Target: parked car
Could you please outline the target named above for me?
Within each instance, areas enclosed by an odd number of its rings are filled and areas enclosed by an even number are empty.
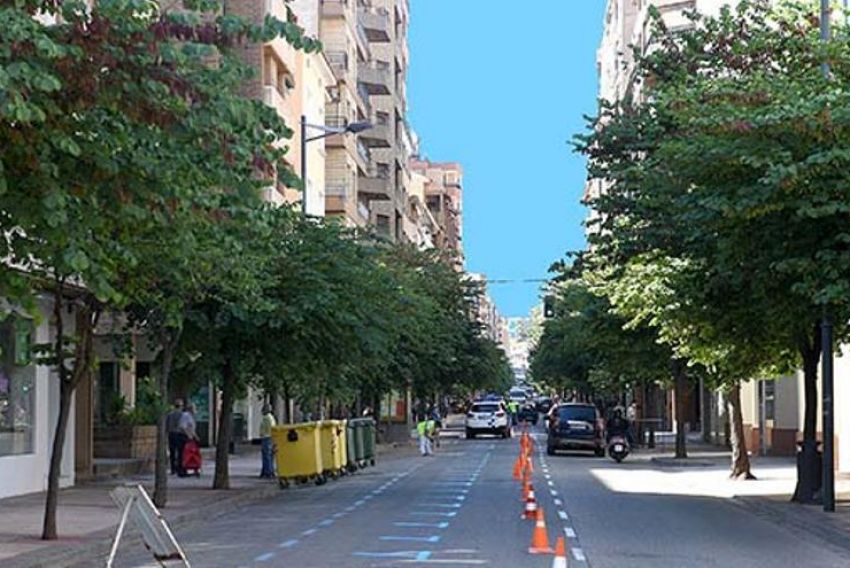
[[[511,436],[510,420],[504,403],[500,401],[479,401],[474,403],[467,413],[465,423],[466,439],[473,439],[479,434],[492,434],[507,438]]]
[[[552,399],[548,397],[538,397],[536,404],[537,411],[544,414],[548,413],[552,407],[553,403]]]
[[[547,455],[554,455],[557,450],[586,450],[593,451],[597,457],[604,457],[606,447],[604,422],[597,408],[593,404],[573,403],[560,404],[549,412],[549,418],[547,444]]]
[[[510,389],[508,393],[508,400],[521,404],[525,403],[528,397],[525,389],[516,387]]]
[[[528,422],[534,425],[538,424],[539,414],[534,404],[525,404],[520,407],[517,413],[517,418],[519,422]]]

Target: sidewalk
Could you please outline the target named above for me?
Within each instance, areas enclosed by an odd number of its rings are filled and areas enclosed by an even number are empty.
[[[835,513],[825,513],[820,505],[802,505],[791,501],[796,482],[796,460],[792,457],[751,456],[752,471],[758,479],[750,481],[729,479],[730,453],[714,446],[694,444],[689,447],[687,460],[675,460],[670,453],[656,450],[639,450],[633,457],[651,466],[651,470],[640,472],[646,478],[642,491],[664,494],[695,495],[726,499],[750,513],[764,519],[783,526],[795,533],[803,533],[845,550],[850,550],[850,477],[836,477],[837,504]],[[614,487],[625,484],[625,480],[611,473],[605,482]]]
[[[58,520],[59,540],[43,542],[40,538],[44,510],[45,494],[39,493],[0,500],[0,565],[4,568],[44,567],[57,568],[79,562],[87,558],[107,553],[121,514],[108,494],[115,486],[140,483],[152,494],[153,490],[153,475],[141,475],[116,478],[84,484],[62,490],[59,499]],[[196,521],[212,519],[227,513],[238,507],[275,496],[281,491],[276,480],[258,479],[260,466],[259,447],[242,445],[230,459],[230,475],[231,489],[226,491],[211,491],[214,463],[213,450],[204,450],[204,468],[200,478],[170,476],[168,504],[161,512],[173,529]],[[395,459],[413,453],[400,447],[378,445],[379,459]],[[124,538],[138,538],[134,530]]]

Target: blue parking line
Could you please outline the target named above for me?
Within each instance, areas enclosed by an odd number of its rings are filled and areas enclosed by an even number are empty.
[[[378,540],[387,541],[401,541],[422,542],[435,543],[439,542],[441,537],[437,535],[429,536],[425,537],[415,536],[397,536],[394,535],[390,536],[380,536]]]

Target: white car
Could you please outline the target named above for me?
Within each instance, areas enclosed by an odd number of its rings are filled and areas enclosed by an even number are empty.
[[[481,401],[473,403],[467,414],[465,422],[466,438],[472,439],[479,434],[492,434],[507,438],[511,436],[510,418],[503,402],[499,401]]]
[[[508,393],[508,397],[510,401],[519,403],[520,404],[524,404],[528,397],[526,390],[527,389],[516,387],[510,389]]]

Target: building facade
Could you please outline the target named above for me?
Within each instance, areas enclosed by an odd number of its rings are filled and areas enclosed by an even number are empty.
[[[463,242],[463,171],[461,165],[455,162],[433,162],[415,156],[410,162],[412,171],[427,178],[425,189],[426,206],[441,227],[441,233],[434,244],[439,248],[453,253],[457,259],[458,265],[461,269],[464,263]]]

